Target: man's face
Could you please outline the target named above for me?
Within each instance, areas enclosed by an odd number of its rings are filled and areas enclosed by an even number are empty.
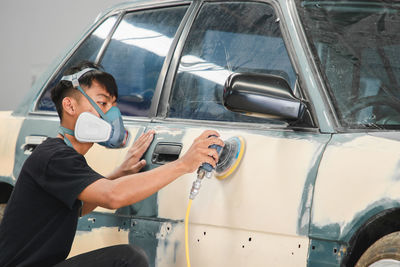
[[[90,98],[92,98],[95,103],[99,106],[101,110],[105,113],[113,106],[116,106],[116,97],[109,94],[104,86],[93,79],[91,87],[83,86],[82,87]],[[81,94],[79,101],[79,110],[78,115],[83,112],[90,112],[100,117],[100,116],[96,110],[85,96]]]

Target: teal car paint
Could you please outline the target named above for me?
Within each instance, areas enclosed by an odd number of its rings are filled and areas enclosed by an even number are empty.
[[[283,19],[287,20],[285,26],[288,36],[288,45],[292,47],[294,53],[297,58],[295,66],[296,66],[302,81],[307,89],[307,93],[314,104],[315,114],[318,118],[318,123],[320,131],[324,133],[334,133],[336,126],[335,118],[332,115],[332,108],[329,101],[326,100],[325,92],[321,90],[321,86],[324,86],[320,76],[319,76],[314,62],[312,62],[310,49],[306,40],[296,9],[294,1],[279,1],[283,15]]]
[[[326,145],[321,146],[319,151],[315,154],[315,158],[311,162],[309,169],[309,173],[305,184],[301,202],[300,213],[298,224],[298,232],[300,235],[304,235],[308,236],[310,231],[310,222],[312,206],[313,197],[315,188],[314,189],[315,182],[320,164],[323,156],[323,152],[325,149],[328,142],[324,144]]]

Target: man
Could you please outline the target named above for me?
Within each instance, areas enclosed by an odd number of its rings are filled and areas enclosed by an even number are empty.
[[[147,163],[140,159],[152,142],[155,131],[150,131],[139,137],[129,150],[123,163],[110,176],[104,177],[90,168],[83,157],[96,141],[107,147],[120,147],[126,140],[126,134],[119,111],[116,107],[117,87],[114,78],[109,74],[102,71],[93,63],[86,62],[67,71],[62,79],[52,91],[52,98],[60,118],[60,134],[55,138],[49,138],[35,149],[31,156],[26,160],[9,201],[0,228],[0,266],[148,266],[147,259],[141,248],[125,245],[105,248],[76,256],[65,261],[72,244],[76,229],[78,217],[90,212],[98,206],[114,209],[133,204],[146,198],[185,173],[193,172],[205,161],[215,166],[219,156],[214,149],[209,149],[210,144],[224,145],[218,137],[209,136],[220,136],[214,131],[206,131],[195,140],[187,152],[178,160],[146,172],[138,172]],[[104,133],[106,137],[98,137]]]

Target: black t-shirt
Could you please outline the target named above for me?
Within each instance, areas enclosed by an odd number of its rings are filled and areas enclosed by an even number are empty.
[[[5,211],[4,217],[0,227],[0,266],[50,266],[64,260],[69,254],[76,230],[77,222],[82,204],[76,197],[89,185],[102,177],[88,166],[84,157],[72,148],[67,146],[61,138],[49,138],[42,144],[38,146],[24,164]]]

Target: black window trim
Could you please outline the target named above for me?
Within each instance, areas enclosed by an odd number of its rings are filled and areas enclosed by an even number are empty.
[[[191,15],[193,11],[196,7],[196,2],[192,3],[191,1],[184,1],[178,6],[189,5],[189,6],[177,29],[169,50],[164,60],[164,62],[159,74],[159,77],[157,81],[152,101],[149,111],[148,118],[152,118],[156,117],[160,104],[161,98],[167,75],[169,71],[171,63],[174,54],[182,34],[186,26],[185,26]],[[174,5],[177,6],[179,5]]]
[[[106,50],[109,45],[114,34],[119,25],[126,13],[126,11],[121,11],[118,18],[117,19],[109,33],[102,45],[96,57],[95,62],[97,64],[102,60]]]
[[[170,96],[172,89],[173,82],[178,68],[180,58],[186,41],[191,28],[192,28],[194,21],[198,14],[204,1],[196,1],[193,5],[193,9],[188,20],[185,25],[177,42],[176,49],[175,49],[170,62],[168,71],[166,74],[164,81],[164,85],[161,94],[156,116],[158,120],[159,119],[166,119],[169,105]]]

